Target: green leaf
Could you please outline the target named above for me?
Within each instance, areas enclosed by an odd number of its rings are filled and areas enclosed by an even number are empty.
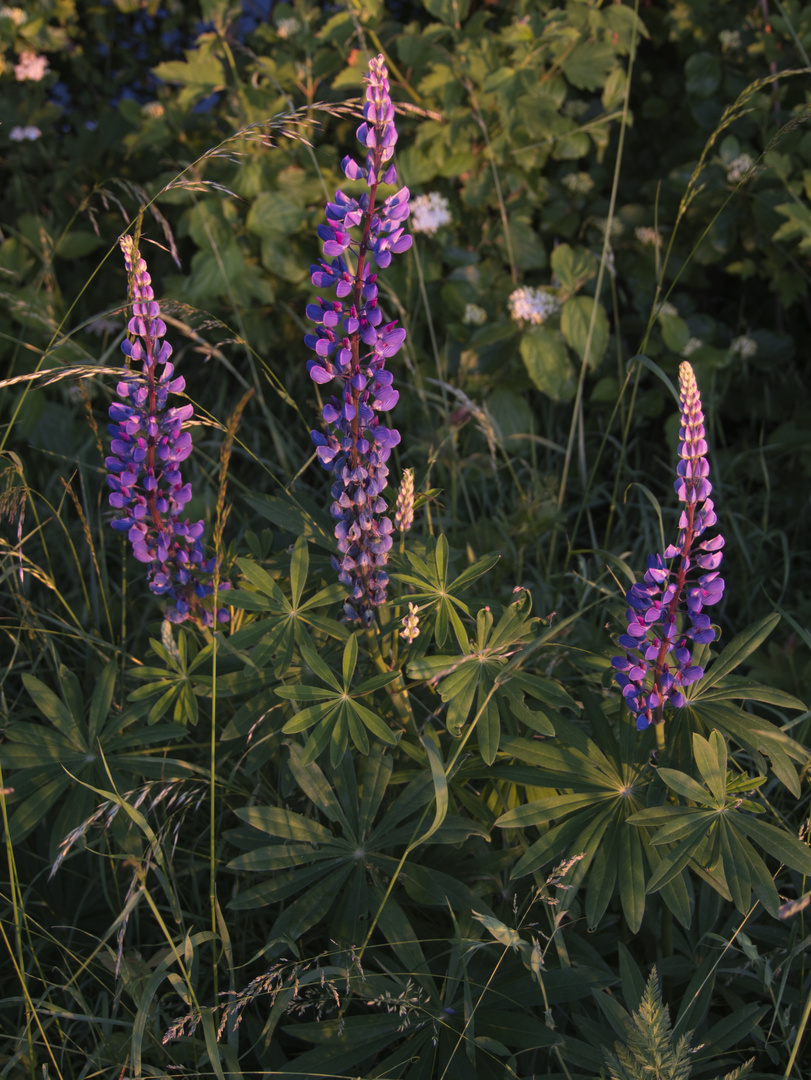
[[[776,627],[781,617],[776,613],[766,616],[737,635],[726,647],[705,674],[698,685],[698,689],[691,702],[700,700],[703,694],[738,666],[757,649],[761,643]]]
[[[659,322],[663,339],[668,349],[676,353],[680,354],[687,344],[690,338],[690,333],[688,325],[685,321],[676,315],[659,314]]]
[[[375,713],[358,702],[353,700],[347,703],[347,707],[356,713],[362,722],[374,736],[386,745],[393,746],[397,744],[398,737],[388,726],[384,720]]]
[[[627,819],[621,828],[620,837],[618,872],[622,909],[631,932],[635,934],[640,928],[644,914],[646,897],[645,874],[641,840],[637,830],[628,826]],[[628,999],[626,993],[626,1002],[631,1008],[635,1008],[637,1003]],[[622,969],[622,953],[619,960]]]
[[[290,572],[291,594],[293,608],[298,609],[306,582],[309,566],[309,551],[308,544],[304,536],[299,536],[294,545],[291,557]]]
[[[756,683],[748,679],[735,676],[726,676],[721,685],[702,693],[701,701],[746,700],[750,700],[774,705],[779,708],[806,711],[806,704],[792,695],[773,687]]]
[[[302,206],[290,195],[280,191],[262,191],[255,199],[245,221],[246,228],[251,232],[262,237],[276,240],[283,239],[300,228],[306,222],[306,213]]]
[[[467,18],[470,8],[470,0],[423,0],[423,5],[429,13],[449,26],[457,26]]]
[[[498,705],[494,698],[490,696],[479,708],[478,718],[476,722],[476,729],[479,751],[485,764],[491,765],[497,756],[501,731],[501,720]],[[479,691],[479,701],[484,696],[484,687],[480,684]]]
[[[703,52],[692,53],[685,65],[686,89],[688,93],[700,98],[709,98],[713,96],[719,87],[722,76],[722,67],[719,58],[711,53]]]
[[[768,824],[751,815],[739,813],[734,816],[735,827],[739,829],[752,839],[769,854],[784,864],[804,875],[811,876],[811,853],[808,846],[785,830]]]
[[[270,574],[252,560],[247,558],[238,558],[237,563],[242,574],[260,593],[273,599],[283,609],[286,605],[286,600],[282,591]]]
[[[668,375],[652,360],[643,354],[637,354],[628,360],[626,367],[629,374],[633,364],[638,363],[650,371],[663,382],[670,392],[676,404],[677,409],[681,408],[679,393]]]
[[[327,703],[316,705],[300,711],[290,720],[285,723],[282,730],[285,734],[295,734],[308,729],[319,722],[323,724],[334,720],[340,708],[340,701],[333,698]]]
[[[82,749],[87,749],[86,743],[81,733],[77,722],[63,701],[51,690],[37,678],[27,673],[23,673],[21,677],[24,685],[34,703],[43,715],[67,738],[76,746]]]
[[[590,792],[585,794],[562,794],[531,802],[507,812],[496,819],[495,826],[502,828],[525,828],[542,824],[552,820],[560,820],[571,813],[604,800],[611,796],[600,796]]]
[[[706,834],[706,822],[702,814],[688,836],[683,840],[671,851],[664,856],[654,871],[647,884],[647,893],[656,892],[680,874],[691,858],[694,858]]]
[[[601,90],[615,62],[614,48],[607,42],[591,42],[580,42],[563,60],[562,69],[567,80],[579,89],[590,91]]]
[[[274,692],[279,698],[298,702],[307,701],[323,701],[327,700],[335,702],[336,693],[334,689],[306,684],[295,684],[276,687]]]
[[[428,830],[409,845],[407,851],[410,852],[428,840],[440,827],[447,814],[449,801],[447,779],[444,766],[439,749],[427,733],[420,740],[427,754],[431,772],[431,777],[434,790],[435,812],[434,819]]]
[[[534,326],[523,333],[519,345],[519,351],[528,374],[536,388],[556,402],[568,401],[573,397],[575,390],[575,374],[564,343],[556,333],[541,326]]]
[[[522,947],[526,947],[527,943],[523,941],[518,931],[508,926],[493,916],[484,915],[474,910],[471,913],[475,919],[481,923],[499,943],[516,951],[521,951]]]
[[[332,844],[334,840],[332,833],[325,827],[310,819],[279,807],[267,807],[255,806],[236,809],[236,814],[242,820],[262,831],[288,840],[305,841],[315,844]]]
[[[658,774],[668,787],[684,797],[702,805],[711,805],[709,793],[694,780],[685,773],[671,769],[662,767],[658,770]]]
[[[342,661],[342,673],[345,690],[350,689],[357,661],[358,652],[357,633],[352,633],[347,641],[344,649]]]
[[[750,897],[751,893],[749,875],[749,863],[741,842],[727,822],[722,819],[717,823],[720,830],[724,877],[736,907],[741,913],[746,914],[750,905]]]
[[[561,329],[568,343],[583,360],[588,355],[588,367],[594,372],[605,354],[609,336],[608,320],[603,306],[590,297],[578,296],[569,299],[563,304],[561,312]],[[594,322],[590,341],[588,336],[593,317]]]
[[[92,696],[88,717],[88,732],[90,746],[100,733],[108,716],[115,688],[118,666],[115,659],[111,659],[105,666],[100,675]]]
[[[270,930],[270,938],[279,937],[296,940],[324,917],[342,891],[343,887],[353,868],[350,863],[341,867],[325,877],[317,884],[309,889],[284,911]]]
[[[569,295],[573,295],[587,282],[597,275],[597,263],[593,255],[587,249],[580,247],[573,248],[569,245],[564,243],[557,246],[553,251],[550,258],[552,270],[561,283],[562,292]]]
[[[299,647],[303,660],[318,677],[341,695],[345,690],[340,684],[332,671],[326,663],[319,655],[313,645],[309,635],[302,633],[299,642]]]
[[[693,751],[697,766],[704,781],[712,792],[719,805],[723,805],[726,798],[727,753],[725,741],[719,732],[715,731],[711,734],[709,742],[696,732],[693,736]]]

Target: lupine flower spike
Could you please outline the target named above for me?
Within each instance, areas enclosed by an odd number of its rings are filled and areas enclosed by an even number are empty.
[[[725,584],[719,573],[724,539],[722,535],[701,539],[717,520],[712,499],[703,412],[693,367],[685,361],[680,366],[681,422],[676,494],[684,506],[680,517],[678,542],[659,554],[649,556],[643,582],[635,584],[626,592],[628,631],[618,639],[626,654],[612,659],[616,680],[640,731],[655,723],[659,749],[664,746],[664,706],[667,701],[676,708],[684,706],[683,688],[701,679],[704,670],[691,662],[691,645],[712,643],[716,634],[704,609],[721,601]]]
[[[414,517],[414,476],[413,469],[408,468],[403,471],[401,484],[397,496],[395,506],[395,527],[403,534],[412,527]]]
[[[399,398],[384,363],[400,349],[406,333],[393,322],[384,323],[378,303],[377,275],[370,258],[379,271],[389,266],[392,257],[409,249],[412,239],[401,227],[409,212],[409,190],[404,187],[376,205],[379,184],[394,185],[398,179],[390,161],[397,138],[386,67],[382,55],[369,61],[363,123],[357,129],[357,138],[367,150],[364,168],[347,155],[341,165],[349,180],[364,180],[368,189],[357,200],[340,190],[326,208],[327,223],[318,227],[325,259],[310,268],[312,281],[317,288],[334,289],[338,300],[319,299],[307,307],[307,316],[317,327],[304,341],[316,355],[308,361],[309,374],[316,384],[339,382],[339,391],[322,410],[326,431],[311,433],[322,466],[334,475],[331,511],[339,555],[332,560],[341,582],[349,591],[343,610],[348,621],[370,626],[374,618],[374,609],[385,601],[388,578],[385,568],[392,543],[392,525],[382,493],[386,486],[390,450],[401,441],[398,431],[381,425],[381,414],[392,409]],[[349,250],[355,269],[343,258]]]
[[[191,618],[206,626],[214,625],[214,615],[203,601],[215,591],[211,580],[216,570],[216,559],[205,560],[202,543],[204,524],[181,519],[183,508],[192,496],[191,485],[183,482],[179,466],[192,451],[192,439],[182,426],[194,413],[191,403],[167,408],[168,395],[184,391],[184,377],[174,377],[171,345],[165,340],[166,328],[153,292],[147,266],[130,235],[120,240],[129,277],[132,312],[122,350],[130,362],[116,388],[120,401],[110,405],[111,456],[107,458],[109,503],[120,515],[111,523],[115,529],[127,532],[136,559],[148,565],[148,581],[151,591],[170,600],[165,617],[176,624]],[[228,621],[227,608],[217,610],[217,621]],[[220,583],[219,590],[228,589],[228,583]]]

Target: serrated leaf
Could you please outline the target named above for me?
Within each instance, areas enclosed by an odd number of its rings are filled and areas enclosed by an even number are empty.
[[[567,342],[583,360],[587,355],[588,368],[593,371],[598,367],[606,351],[609,335],[609,327],[606,313],[602,305],[591,297],[577,296],[569,299],[563,304],[561,312],[561,329]],[[590,338],[589,331],[592,324],[594,320]]]
[[[554,331],[548,330],[541,326],[531,327],[523,333],[519,345],[519,351],[528,375],[537,389],[556,402],[568,401],[575,393],[575,374],[565,344]]]

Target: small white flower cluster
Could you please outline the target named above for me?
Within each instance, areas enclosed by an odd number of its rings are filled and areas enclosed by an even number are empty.
[[[512,292],[508,300],[508,307],[511,317],[515,322],[539,325],[559,310],[560,305],[557,296],[548,290],[531,287],[522,287]]]
[[[424,233],[428,235],[434,235],[440,227],[450,224],[452,220],[448,199],[438,192],[432,192],[426,195],[419,195],[412,199],[410,203],[411,232],[416,233]]]
[[[9,134],[9,139],[14,142],[35,141],[41,137],[42,133],[38,127],[32,125],[24,126],[17,126],[12,128]]]
[[[588,103],[582,100],[576,99],[565,101],[562,111],[563,115],[571,119],[578,119],[588,110]]]
[[[657,314],[659,316],[670,317],[674,317],[678,316],[678,310],[672,302],[668,301],[664,301],[659,308]]]
[[[463,325],[480,326],[486,322],[487,318],[487,314],[484,308],[472,303],[467,303],[462,319]]]
[[[594,181],[588,172],[574,172],[566,175],[561,178],[562,185],[571,193],[577,195],[586,195],[594,188]]]
[[[164,105],[157,101],[151,101],[143,104],[141,110],[144,115],[151,119],[157,119],[164,115],[165,111]]]
[[[724,52],[739,50],[742,46],[742,41],[740,31],[736,30],[725,29],[719,32],[718,38]]]
[[[745,361],[752,358],[757,354],[758,348],[757,342],[751,335],[745,334],[733,339],[730,345],[730,352],[741,357]]]
[[[702,340],[694,336],[690,337],[680,354],[683,358],[687,359],[700,348],[703,344]]]
[[[647,226],[637,226],[635,230],[636,239],[642,244],[658,247],[662,245],[662,238],[653,227]]]
[[[730,183],[736,183],[751,169],[754,164],[754,159],[747,153],[742,153],[727,164],[727,181]]]
[[[19,61],[14,68],[16,81],[40,81],[49,70],[49,64],[46,56],[39,56],[32,51],[24,50],[20,55]]]
[[[18,7],[12,7],[2,6],[0,9],[0,18],[8,19],[16,26],[22,25],[26,18],[24,11]]]
[[[613,217],[610,222],[610,227],[609,240],[620,237],[624,231],[624,225],[618,218]],[[604,237],[609,228],[609,218],[594,217],[590,220],[602,234]]]
[[[285,40],[295,35],[301,29],[301,25],[295,17],[280,18],[276,26],[276,32],[281,39]]]
[[[99,337],[109,334],[117,334],[122,328],[119,321],[107,318],[102,316],[97,318],[89,323],[85,328],[85,333],[92,334]]]

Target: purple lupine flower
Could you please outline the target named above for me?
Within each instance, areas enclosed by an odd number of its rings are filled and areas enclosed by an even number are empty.
[[[350,590],[343,608],[348,621],[371,625],[375,607],[385,602],[388,579],[385,568],[392,543],[392,521],[384,515],[388,507],[383,495],[388,475],[387,460],[400,439],[399,432],[382,424],[380,415],[393,409],[399,397],[384,363],[401,348],[406,333],[393,322],[384,323],[378,303],[377,270],[386,269],[393,255],[405,252],[412,244],[402,225],[409,213],[409,191],[404,187],[376,205],[379,184],[396,185],[396,170],[390,163],[397,138],[384,58],[370,59],[363,121],[356,137],[367,150],[364,168],[348,155],[341,166],[349,180],[365,180],[368,189],[357,199],[339,190],[326,208],[327,223],[319,226],[318,235],[323,242],[324,259],[310,268],[312,283],[319,289],[335,289],[336,301],[319,298],[307,307],[307,315],[316,327],[304,340],[315,355],[307,362],[311,379],[321,386],[338,379],[339,391],[323,408],[324,432],[311,433],[321,465],[333,474],[331,515],[336,521],[335,533],[339,555],[331,560],[341,582]]]
[[[166,328],[155,300],[147,265],[131,237],[125,234],[120,241],[130,282],[132,316],[128,325],[129,336],[120,346],[130,362],[116,388],[120,401],[110,405],[111,456],[104,461],[108,471],[109,503],[120,515],[111,523],[115,529],[127,532],[136,559],[148,565],[149,589],[171,601],[164,616],[176,624],[191,618],[206,626],[214,625],[214,614],[201,602],[215,591],[212,581],[217,559],[205,560],[202,542],[204,523],[181,520],[182,509],[192,496],[191,484],[184,483],[179,467],[192,451],[191,435],[181,427],[194,414],[191,403],[167,408],[168,395],[184,391],[185,378],[174,376],[171,345],[165,340]],[[217,621],[228,621],[227,608],[217,610]],[[230,587],[228,583],[219,584],[220,591]]]
[[[725,584],[718,571],[725,539],[721,535],[699,540],[717,521],[712,499],[701,401],[693,369],[687,361],[680,365],[680,398],[682,405],[676,495],[685,505],[680,517],[678,542],[659,554],[649,556],[643,583],[636,583],[626,592],[628,631],[618,639],[626,654],[612,659],[616,680],[640,731],[652,724],[662,725],[665,701],[677,708],[684,706],[683,688],[701,679],[704,670],[691,662],[691,644],[707,644],[714,640],[716,634],[704,609],[721,601]]]

